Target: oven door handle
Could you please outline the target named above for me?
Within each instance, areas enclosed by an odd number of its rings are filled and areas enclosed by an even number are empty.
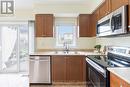
[[[105,70],[97,64],[93,62],[93,61],[88,58],[86,58],[86,61],[95,69],[100,73],[103,74],[104,77],[106,77],[106,70]]]

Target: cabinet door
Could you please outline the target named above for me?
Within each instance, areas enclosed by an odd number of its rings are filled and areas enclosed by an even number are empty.
[[[96,36],[96,23],[97,23],[96,19],[96,15],[94,14],[92,14],[91,17],[91,22],[90,20],[91,26],[90,27],[92,31],[92,36]]]
[[[85,71],[84,68],[86,68],[82,66],[84,66],[83,60],[84,56],[67,56],[67,81],[70,82],[81,82],[85,81],[85,78],[83,77],[87,77],[84,75],[87,74],[83,71]]]
[[[111,8],[110,7],[110,0],[105,0],[105,2],[100,6],[99,10],[100,16],[99,14],[100,18],[101,18],[105,16],[110,13]]]
[[[39,14],[37,14],[35,18],[36,22],[35,21],[36,25],[36,37],[41,37],[45,36],[45,31],[44,28],[45,30],[45,25],[44,21],[45,19],[43,15]]]
[[[65,82],[66,80],[66,57],[62,56],[52,56],[52,81],[55,82]]]
[[[110,73],[110,87],[120,87],[120,84],[121,80],[117,78],[114,74]]]
[[[99,18],[99,9],[97,9],[97,10],[93,12],[94,13],[90,15],[92,16],[89,18],[91,18],[90,22],[91,24],[90,28],[92,33],[91,34],[92,36],[96,36],[96,30],[97,22]]]
[[[95,16],[96,23],[99,19],[99,9],[98,9],[93,13]]]
[[[112,73],[110,73],[110,87],[130,87],[130,84],[129,84],[125,81],[120,78]]]
[[[90,24],[90,15],[88,14],[80,14],[79,17],[79,36],[82,37],[91,37],[91,33]]]
[[[113,11],[124,5],[127,5],[129,0],[111,0],[111,7],[112,11]]]
[[[53,35],[53,14],[37,14],[35,18],[36,22],[36,37],[52,37]]]
[[[130,16],[128,16],[128,30],[130,33]],[[129,0],[128,11],[128,15],[130,15],[130,0]]]
[[[48,37],[53,37],[53,15],[52,14],[47,14],[49,15],[46,15],[45,19],[46,17],[45,21],[45,25],[46,35]]]

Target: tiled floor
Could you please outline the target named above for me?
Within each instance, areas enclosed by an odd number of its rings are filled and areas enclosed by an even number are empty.
[[[48,85],[31,85],[31,87],[93,87],[90,85],[87,86],[86,84],[78,84],[70,83],[72,84],[68,83],[70,84],[66,83],[68,84],[64,83],[66,84],[60,84]]]

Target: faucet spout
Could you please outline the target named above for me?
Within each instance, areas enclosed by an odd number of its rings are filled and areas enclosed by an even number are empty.
[[[69,53],[69,45],[66,41],[66,43],[64,43],[64,51],[65,53]]]

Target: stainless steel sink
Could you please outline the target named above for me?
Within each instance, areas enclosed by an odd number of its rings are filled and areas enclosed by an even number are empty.
[[[75,55],[79,53],[76,51],[55,51],[56,54],[64,54],[69,55],[67,54],[72,55],[70,54],[74,55],[75,53]]]

